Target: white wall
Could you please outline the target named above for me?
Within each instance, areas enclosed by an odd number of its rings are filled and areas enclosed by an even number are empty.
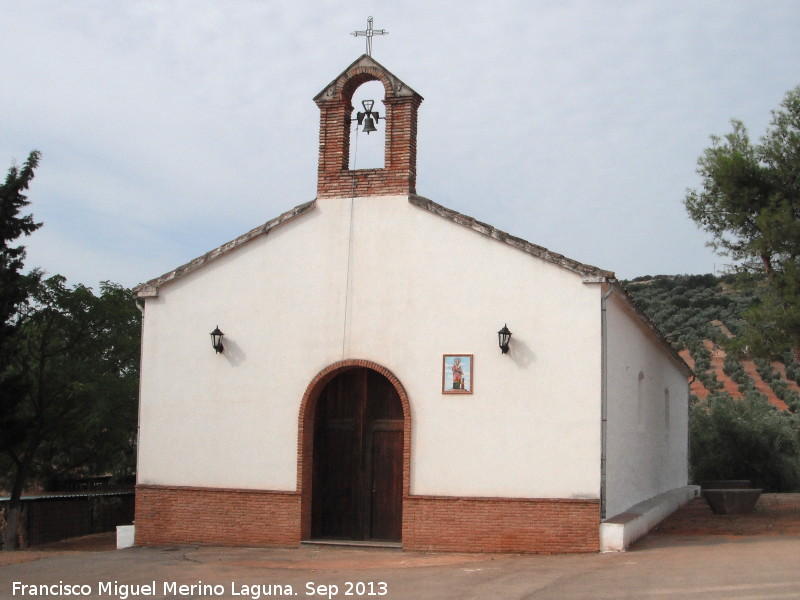
[[[529,497],[599,497],[600,343],[599,286],[583,284],[579,276],[409,204],[405,196],[323,200],[310,212],[160,290],[159,297],[147,300],[144,325],[139,482],[145,483],[296,490],[298,409],[310,379],[329,364],[347,358],[369,359],[390,369],[406,387],[413,412],[411,491],[415,494]],[[474,353],[474,394],[441,395],[441,362],[443,353]],[[207,335],[217,324],[226,334],[224,355],[214,355]],[[506,322],[513,333],[510,354],[500,354],[496,332]]]
[[[295,490],[298,406],[310,377],[331,359],[334,347],[341,349],[341,315],[343,311],[346,248],[340,232],[348,226],[340,214],[321,215],[312,211],[237,249],[201,269],[160,288],[158,297],[145,300],[138,468],[139,483],[150,483],[283,490]],[[224,354],[216,355],[210,345],[209,333],[217,324],[224,333]]]
[[[608,403],[606,517],[611,517],[638,503],[664,492],[686,485],[688,481],[688,386],[686,374],[650,330],[634,316],[631,310],[617,294],[613,294],[607,302],[608,346]]]

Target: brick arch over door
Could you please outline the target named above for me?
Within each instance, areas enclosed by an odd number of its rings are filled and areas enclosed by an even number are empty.
[[[311,539],[314,437],[314,426],[317,403],[321,393],[327,384],[338,375],[348,370],[362,368],[371,370],[385,377],[395,389],[401,402],[403,411],[403,505],[409,496],[410,486],[411,409],[407,393],[397,377],[386,368],[373,362],[360,359],[348,359],[331,364],[316,375],[307,388],[302,399],[299,412],[298,443],[298,467],[297,478],[301,502],[301,539]]]

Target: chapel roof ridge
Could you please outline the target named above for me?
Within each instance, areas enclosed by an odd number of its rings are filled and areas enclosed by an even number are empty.
[[[551,263],[581,275],[582,283],[605,283],[618,292],[619,297],[633,312],[640,321],[663,345],[667,351],[688,375],[693,375],[693,371],[681,357],[657,325],[639,306],[613,271],[606,270],[574,260],[543,247],[507,233],[481,221],[438,204],[427,198],[417,195],[409,195],[409,203],[461,225]]]
[[[493,226],[439,204],[425,197],[418,195],[409,195],[409,202],[430,212],[472,229],[489,237],[517,248],[527,253],[545,260],[579,274],[586,283],[595,282],[616,281],[616,274],[612,271],[606,270],[571,259],[565,256],[498,229]]]
[[[509,245],[552,264],[559,266],[580,275],[585,283],[617,282],[614,272],[580,262],[510,234],[462,213],[446,207],[420,195],[413,194],[407,195],[400,193],[399,197],[407,197],[409,203],[454,223],[466,227],[502,243]],[[274,229],[315,207],[318,200],[316,199],[297,206],[202,255],[160,276],[154,278],[133,288],[139,297],[154,297],[158,295],[158,288],[168,283],[175,281],[236,249],[251,240],[270,233]]]
[[[230,241],[158,277],[152,279],[133,288],[138,297],[156,297],[160,286],[178,279],[200,268],[255,238],[267,234],[278,226],[295,218],[316,206],[316,199],[308,202],[301,204],[258,226]]]

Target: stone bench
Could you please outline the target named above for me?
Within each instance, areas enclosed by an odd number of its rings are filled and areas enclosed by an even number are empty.
[[[600,552],[620,552],[626,550],[630,544],[644,535],[673,512],[693,498],[697,497],[700,491],[698,486],[687,485],[663,493],[630,507],[623,512],[605,520],[600,525]]]
[[[747,514],[752,513],[763,489],[726,488],[728,489],[704,489],[702,493],[714,513],[718,515]]]

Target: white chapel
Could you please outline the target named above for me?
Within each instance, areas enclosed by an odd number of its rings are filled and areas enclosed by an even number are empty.
[[[632,301],[612,272],[580,263],[499,230],[416,194],[417,117],[423,97],[366,53],[349,66],[313,99],[321,110],[317,195],[222,246],[136,288],[144,312],[142,349],[135,540],[137,545],[197,544],[256,546],[295,546],[305,542],[369,543],[418,550],[555,553],[622,549],[695,493],[687,484],[688,368]],[[382,83],[385,93],[378,120],[367,109],[359,116],[363,126],[385,128],[385,167],[355,170],[348,167],[354,91],[369,80]],[[452,256],[469,265],[469,277],[453,276]]]

